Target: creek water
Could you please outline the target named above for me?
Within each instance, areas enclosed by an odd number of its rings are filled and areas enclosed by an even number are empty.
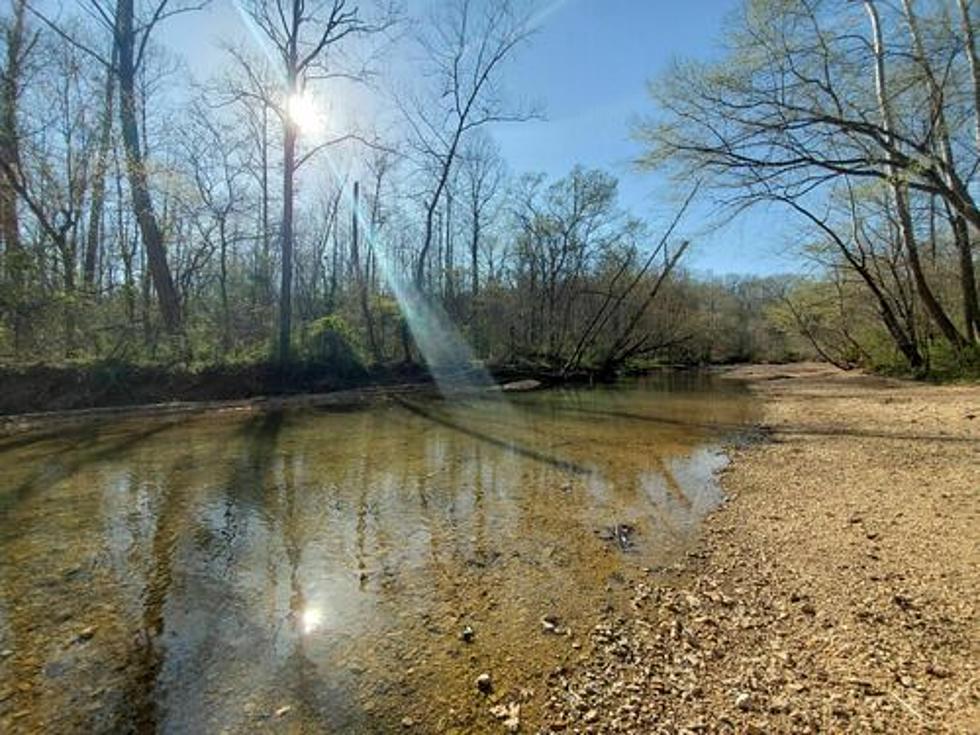
[[[523,731],[534,731],[547,677],[557,666],[575,667],[598,615],[627,606],[629,581],[654,574],[689,549],[702,517],[722,500],[715,474],[727,461],[719,445],[756,418],[753,403],[740,385],[704,374],[663,374],[604,387],[532,392],[494,400],[447,400],[419,395],[379,401],[368,407],[122,420],[0,440],[0,730],[7,732],[502,732],[490,705],[522,700]],[[474,681],[484,671],[492,676],[492,693],[479,693]]]

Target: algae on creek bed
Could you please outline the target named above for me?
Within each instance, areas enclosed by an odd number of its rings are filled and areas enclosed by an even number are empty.
[[[411,726],[421,731],[499,732],[520,702],[522,721],[533,727],[547,675],[559,666],[574,666],[599,612],[629,603],[624,581],[670,563],[688,547],[701,517],[721,499],[712,475],[726,462],[718,443],[754,419],[754,406],[739,385],[700,374],[670,374],[593,389],[543,391],[495,400],[447,401],[417,396],[348,412],[309,410],[239,416],[194,416],[153,422],[129,420],[33,441],[0,442],[0,724],[5,731],[317,731],[383,732]],[[608,528],[629,528],[629,545],[609,540]],[[492,676],[492,692],[480,693],[474,683],[484,671]]]

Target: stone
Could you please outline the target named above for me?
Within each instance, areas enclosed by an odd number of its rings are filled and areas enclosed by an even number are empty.
[[[496,719],[503,721],[504,728],[509,732],[518,732],[520,725],[520,719],[521,705],[517,702],[511,702],[507,704],[501,704],[491,707],[490,712]]]
[[[472,641],[475,635],[475,630],[469,625],[465,625],[460,634],[460,639],[464,642],[468,643]]]
[[[405,716],[401,721],[401,725],[405,728],[410,728],[414,726],[415,722],[411,717]]]
[[[492,679],[489,673],[481,673],[477,678],[475,683],[478,690],[482,693],[487,694],[491,692],[493,687],[492,683]]]
[[[742,692],[735,696],[735,706],[742,711],[751,711],[754,707],[754,701],[752,695],[749,693]]]
[[[502,385],[500,390],[507,392],[522,392],[535,390],[541,387],[542,383],[540,381],[532,379],[522,379],[524,380],[513,381]]]
[[[278,719],[278,717],[283,717],[291,711],[292,707],[290,705],[286,705],[279,708],[275,711],[275,715]]]

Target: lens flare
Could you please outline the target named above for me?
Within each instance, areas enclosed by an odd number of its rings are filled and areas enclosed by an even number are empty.
[[[322,612],[319,608],[313,607],[308,607],[302,613],[300,617],[301,629],[304,634],[309,634],[316,631],[321,626],[323,617]]]
[[[311,95],[304,92],[298,92],[289,96],[287,103],[287,112],[291,121],[296,125],[300,132],[306,135],[316,134],[322,130],[323,126],[322,118]]]

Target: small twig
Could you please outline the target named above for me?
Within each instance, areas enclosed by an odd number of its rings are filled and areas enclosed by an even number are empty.
[[[926,725],[926,721],[924,717],[908,703],[892,691],[888,693],[897,701],[915,717],[916,717],[921,724]]]

